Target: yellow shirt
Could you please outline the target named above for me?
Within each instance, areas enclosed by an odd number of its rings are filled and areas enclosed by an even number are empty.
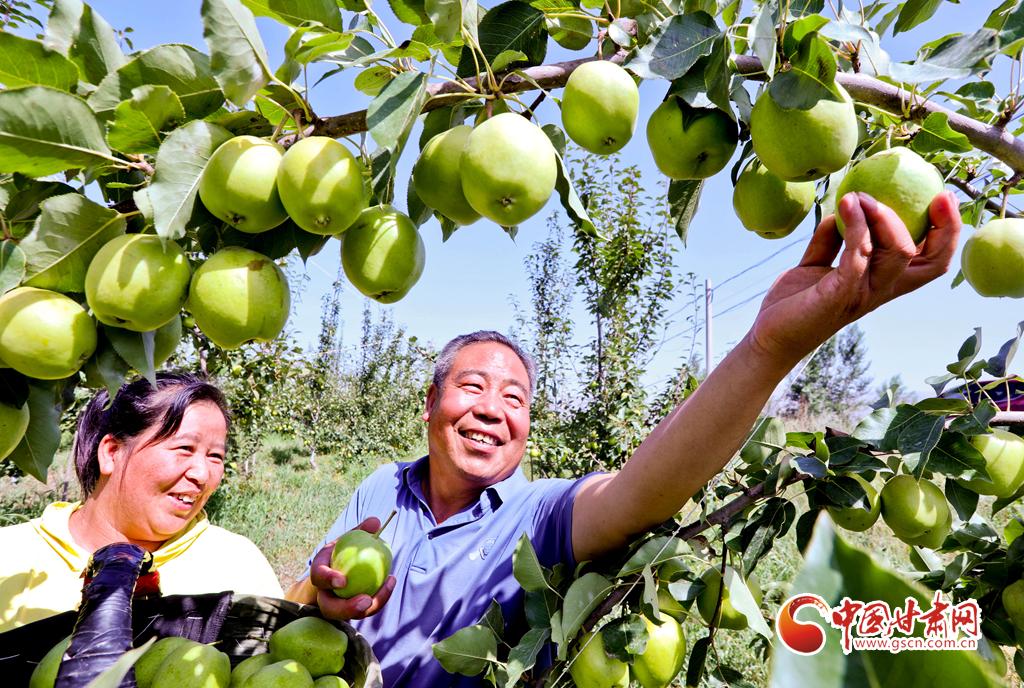
[[[92,555],[76,544],[69,530],[69,517],[81,504],[58,502],[48,506],[41,517],[28,522],[0,529],[0,633],[65,611],[76,609],[81,601],[82,573]],[[161,593],[166,594],[198,594],[230,590],[234,592],[282,598],[282,588],[268,561],[256,546],[245,537],[210,524],[202,511],[180,534],[165,543],[153,553],[155,566],[159,570]]]

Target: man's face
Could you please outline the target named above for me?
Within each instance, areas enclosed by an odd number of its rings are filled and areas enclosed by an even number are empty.
[[[423,417],[428,423],[428,442],[433,478],[449,482],[450,487],[482,488],[500,481],[512,473],[522,459],[530,425],[529,400],[529,379],[525,366],[512,350],[500,343],[483,342],[466,345],[457,353],[450,372],[440,389],[431,384]]]

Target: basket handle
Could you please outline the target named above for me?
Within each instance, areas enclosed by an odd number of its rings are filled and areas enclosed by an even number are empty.
[[[60,688],[83,688],[115,663],[132,645],[132,595],[139,576],[151,567],[152,557],[147,551],[128,543],[113,543],[95,551],[87,571],[88,581],[83,590],[83,598],[72,639],[59,670],[56,685]],[[121,688],[137,688],[133,671],[129,671],[120,684]]]

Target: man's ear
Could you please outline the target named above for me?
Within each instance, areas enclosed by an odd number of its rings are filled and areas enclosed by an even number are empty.
[[[433,408],[439,394],[438,390],[435,384],[431,383],[427,393],[424,411],[422,415],[422,420],[425,422],[429,422],[431,411]]]
[[[100,475],[110,477],[113,473],[122,449],[122,444],[111,435],[107,433],[100,441],[97,450],[97,455],[99,471]]]

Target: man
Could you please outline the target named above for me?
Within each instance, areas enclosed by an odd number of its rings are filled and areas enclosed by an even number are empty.
[[[506,621],[522,620],[522,594],[511,572],[511,554],[521,533],[529,535],[544,565],[587,561],[619,548],[635,536],[673,516],[737,452],[774,388],[804,356],[845,326],[885,302],[919,287],[946,272],[957,244],[960,222],[956,197],[945,191],[931,205],[932,228],[920,248],[914,246],[902,222],[891,210],[863,194],[847,194],[838,206],[846,223],[846,249],[830,216],[819,225],[799,265],[780,276],[767,294],[751,330],[687,400],[662,420],[618,473],[588,475],[576,481],[558,480],[527,482],[519,468],[528,435],[533,364],[514,344],[490,332],[455,339],[441,353],[423,416],[428,425],[428,456],[415,463],[384,466],[362,484],[312,560],[309,576],[289,590],[289,599],[318,605],[331,618],[354,619],[380,658],[386,686],[479,685],[480,681],[447,675],[430,653],[432,644],[479,620],[493,598],[501,603]],[[344,576],[330,568],[330,541],[354,526],[373,531],[393,509],[399,513],[383,535],[396,552],[391,577],[373,598],[363,595],[345,601],[332,595],[330,588],[344,585]]]

